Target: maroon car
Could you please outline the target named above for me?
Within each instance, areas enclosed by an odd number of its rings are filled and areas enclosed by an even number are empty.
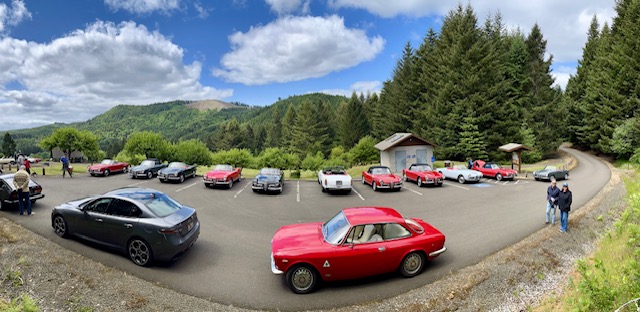
[[[119,172],[124,173],[128,172],[129,164],[124,162],[119,162],[109,159],[105,159],[99,164],[93,165],[88,167],[88,171],[91,176],[96,176],[101,175],[106,177],[113,173]]]

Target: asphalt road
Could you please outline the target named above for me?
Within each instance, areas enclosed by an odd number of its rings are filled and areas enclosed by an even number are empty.
[[[64,179],[59,176],[38,177],[37,181],[43,185],[47,197],[34,205],[35,216],[19,217],[16,210],[5,211],[1,214],[61,246],[144,279],[187,294],[238,307],[274,310],[326,309],[388,298],[432,282],[456,270],[478,262],[488,255],[513,244],[544,227],[546,189],[549,183],[530,180],[503,181],[485,180],[481,183],[462,185],[449,180],[442,188],[419,187],[412,183],[406,183],[402,192],[373,192],[371,188],[354,182],[355,190],[350,195],[322,194],[319,184],[309,181],[287,181],[284,192],[278,196],[252,193],[248,178],[234,185],[233,189],[205,189],[200,178],[186,180],[183,184],[162,184],[157,180],[132,180],[126,175],[115,175],[105,178],[94,177],[84,174]],[[294,295],[286,286],[282,276],[272,275],[269,265],[270,241],[277,228],[286,224],[327,220],[341,209],[355,206],[386,206],[395,208],[405,216],[422,218],[446,234],[448,251],[429,264],[421,275],[409,280],[393,274],[355,281],[324,284],[315,293],[307,295]],[[56,236],[50,225],[50,210],[55,205],[91,194],[101,193],[123,186],[151,187],[167,193],[181,202],[197,209],[201,225],[201,237],[186,255],[174,263],[145,268],[137,267],[127,257],[76,239],[63,239]],[[570,173],[569,184],[574,196],[573,209],[577,209],[593,197],[609,181],[611,173],[607,166],[595,157],[572,149],[564,149],[578,158],[579,166]]]

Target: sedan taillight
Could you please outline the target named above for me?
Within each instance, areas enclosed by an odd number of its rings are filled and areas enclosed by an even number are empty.
[[[173,228],[164,229],[160,229],[158,232],[162,234],[178,234],[180,228],[178,227],[171,227]]]

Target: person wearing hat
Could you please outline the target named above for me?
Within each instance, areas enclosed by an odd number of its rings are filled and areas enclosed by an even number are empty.
[[[571,207],[572,201],[572,193],[569,189],[568,183],[564,182],[558,196],[558,205],[560,212],[560,219],[561,223],[560,232],[565,233],[568,229],[568,215]]]

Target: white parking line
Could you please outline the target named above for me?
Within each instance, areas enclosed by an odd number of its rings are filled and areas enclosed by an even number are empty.
[[[521,180],[516,180],[514,184],[518,184],[520,181]]]
[[[143,181],[135,183],[134,183],[127,185],[130,187],[131,187],[143,184],[149,182],[147,181]]]
[[[412,192],[422,196],[423,194],[408,187],[403,187],[406,189]]]
[[[300,183],[298,180],[297,185],[297,202],[300,202]]]
[[[508,181],[506,181],[502,184],[505,185],[506,185],[510,182]]]
[[[237,198],[238,195],[243,191],[251,184],[252,184],[252,181],[249,181],[244,187],[237,192],[236,193],[234,196],[234,199]]]
[[[365,200],[363,196],[354,188],[352,186],[352,191],[356,193],[363,202]]]
[[[458,185],[458,184],[446,182],[445,184],[449,186],[451,186],[463,189],[469,191],[467,190],[471,190],[469,188]]]
[[[191,184],[181,188],[175,191],[178,192],[179,192],[183,190],[194,186],[198,184],[198,182],[195,182]]]

